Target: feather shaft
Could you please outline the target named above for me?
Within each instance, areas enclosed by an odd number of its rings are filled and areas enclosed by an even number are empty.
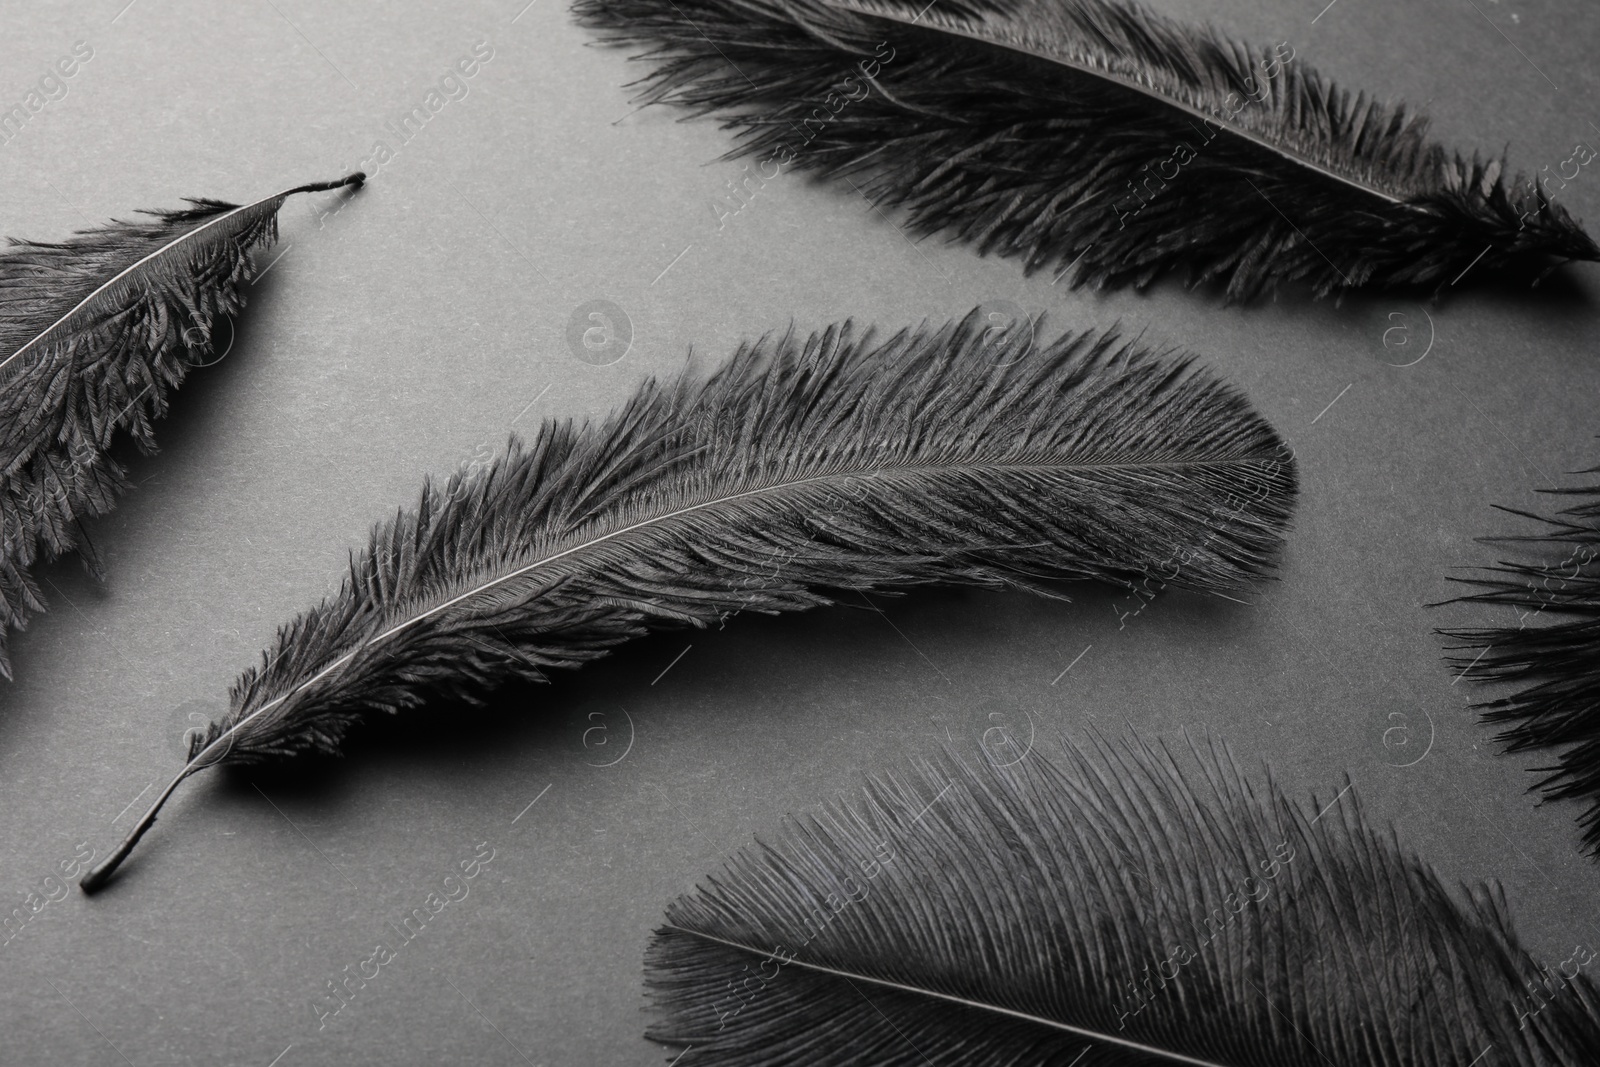
[[[155,822],[160,811],[168,799],[182,782],[198,768],[191,763],[185,766],[158,795],[143,815],[112,853],[89,870],[80,882],[80,886],[85,893],[92,894],[103,886]]]
[[[982,27],[951,19],[940,23],[939,28],[957,37],[1023,54],[1045,62],[1068,68],[1078,73],[1102,78],[1155,103],[1204,122],[1218,122],[1219,115],[1190,102],[1155,91],[1148,82],[1119,72],[1099,68],[1058,50],[1009,38],[1004,33],[986,32]],[[1343,173],[1312,156],[1220,116],[1231,135],[1296,163],[1324,179],[1343,184],[1393,206],[1405,203],[1403,198],[1359,177]],[[910,27],[919,27],[928,7],[913,16],[889,4],[827,0],[834,7]]]
[[[1112,1045],[1166,1062],[1186,1064],[1196,1067],[1230,1067],[1214,1061],[1199,1059],[1154,1046],[1122,1038],[1112,1033],[1075,1026],[1050,1018],[1014,1010],[1000,1005],[950,994],[932,988],[901,983],[859,970],[853,971],[795,959],[789,959],[783,964],[852,983],[860,983],[940,1001],[975,1011],[988,1013],[1097,1042]],[[773,953],[741,942],[716,936],[702,930],[677,926],[665,921],[658,928],[769,960],[773,958]]]

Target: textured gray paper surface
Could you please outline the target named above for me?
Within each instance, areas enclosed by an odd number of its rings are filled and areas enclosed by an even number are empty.
[[[100,0],[74,5],[0,4],[0,105],[44,93],[21,133],[0,146],[0,234],[41,239],[191,195],[241,200],[377,162],[369,186],[334,215],[335,197],[295,198],[230,352],[177,393],[155,457],[126,456],[138,488],[90,530],[110,573],[99,588],[70,560],[42,570],[52,609],[13,644],[18,680],[0,692],[0,888],[18,902],[85,844],[103,854],[179,763],[182,730],[224,710],[227,686],[292,615],[337,588],[348,547],[434,475],[487,455],[541,419],[603,413],[646,375],[717,360],[745,336],[853,317],[890,328],[1007,300],[1061,328],[1127,324],[1192,352],[1238,384],[1296,447],[1305,488],[1281,576],[1251,607],[1165,594],[1135,616],[1129,598],[1086,588],[1069,605],[997,593],[933,592],[647,640],[553,686],[512,690],[489,712],[445,708],[364,731],[346,759],[190,781],[109,892],[52,900],[0,949],[0,1060],[8,1064],[661,1063],[662,1051],[642,1041],[641,951],[664,904],[761,830],[945,742],[977,746],[992,729],[1031,730],[1041,751],[1095,728],[1175,741],[1202,726],[1226,737],[1246,763],[1268,762],[1291,793],[1333,800],[1348,776],[1370,812],[1455,878],[1501,878],[1523,931],[1552,962],[1597,943],[1596,867],[1578,855],[1573,805],[1538,806],[1525,792],[1542,757],[1500,756],[1443,664],[1431,626],[1499,617],[1423,606],[1448,595],[1447,570],[1491,558],[1472,537],[1512,528],[1490,505],[1532,506],[1530,490],[1596,461],[1600,274],[1583,266],[1536,294],[1457,290],[1435,305],[1372,297],[1312,305],[1296,295],[1242,310],[1166,284],[1145,295],[1080,295],[938,240],[912,241],[852,190],[785,173],[730,215],[726,134],[660,109],[632,110],[623,53],[589,46],[558,0],[455,4]],[[1258,42],[1284,41],[1342,83],[1427,106],[1444,141],[1510,155],[1515,170],[1557,169],[1577,141],[1599,141],[1597,17],[1585,2],[1209,2],[1181,7]],[[327,982],[360,970],[383,942],[393,955],[336,1018],[318,1018]],[[1600,220],[1600,172],[1588,168],[1559,195],[1577,215]],[[446,102],[407,140],[390,126],[433,91]],[[81,40],[93,57],[44,82]],[[493,56],[446,82],[476,45]]]

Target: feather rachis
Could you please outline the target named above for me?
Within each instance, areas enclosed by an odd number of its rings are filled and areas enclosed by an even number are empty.
[[[192,760],[256,761],[336,745],[343,732],[374,711],[413,707],[434,693],[474,699],[508,676],[539,680],[548,669],[577,666],[662,625],[707,625],[741,612],[790,611],[829,604],[838,591],[953,583],[1053,592],[1062,580],[1101,579],[1124,585],[1150,577],[1224,595],[1269,572],[1288,519],[1297,481],[1290,451],[1238,392],[1184,360],[1159,359],[1112,333],[1067,335],[1049,344],[988,336],[978,311],[960,322],[901,331],[880,343],[844,324],[804,338],[790,334],[743,346],[713,373],[648,382],[610,417],[592,424],[547,421],[527,445],[517,439],[489,464],[425,486],[419,505],[376,528],[340,592],[282,629],[272,651],[234,684],[229,715],[192,740]]]

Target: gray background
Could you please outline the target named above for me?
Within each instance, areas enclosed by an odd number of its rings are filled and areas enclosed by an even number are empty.
[[[992,728],[1033,729],[1042,751],[1097,726],[1171,740],[1203,725],[1225,737],[1248,765],[1266,761],[1293,795],[1332,798],[1348,772],[1368,810],[1455,879],[1502,879],[1526,938],[1553,961],[1599,940],[1595,866],[1578,854],[1574,804],[1540,808],[1525,791],[1541,758],[1499,755],[1442,663],[1432,626],[1511,616],[1424,606],[1449,594],[1448,569],[1489,559],[1473,536],[1515,528],[1489,506],[1534,504],[1530,491],[1594,461],[1600,272],[1581,266],[1541,293],[1456,290],[1436,305],[1378,297],[1312,304],[1297,294],[1241,310],[1167,284],[1145,295],[1080,295],[935,239],[914,244],[852,190],[785,173],[719,230],[714,206],[740,171],[715,123],[632,106],[624,83],[641,71],[573,26],[560,0],[468,3],[98,2],[0,5],[0,104],[16,103],[79,38],[95,55],[0,154],[0,233],[41,239],[194,194],[240,200],[349,171],[473,44],[487,39],[494,58],[339,214],[318,218],[337,197],[296,197],[282,212],[282,240],[222,363],[194,374],[159,427],[160,456],[126,456],[138,488],[92,530],[111,577],[99,588],[70,560],[42,570],[53,609],[13,642],[18,680],[0,690],[0,886],[18,900],[86,840],[103,855],[179,763],[181,731],[224,710],[226,687],[286,619],[336,589],[348,546],[435,475],[500,448],[510,429],[606,411],[647,374],[720,358],[740,339],[790,323],[807,330],[850,315],[891,328],[1004,299],[1049,316],[1047,329],[1133,323],[1155,341],[1181,343],[1243,388],[1298,451],[1305,488],[1279,581],[1248,607],[1167,594],[1121,625],[1128,598],[1088,588],[1067,605],[996,593],[934,592],[780,619],[738,618],[721,631],[655,636],[550,687],[512,690],[488,713],[446,707],[363,731],[345,759],[188,782],[110,892],[52,903],[0,952],[0,1060],[10,1063],[301,1065],[332,1062],[657,1063],[666,1057],[642,1040],[641,951],[662,907],[760,830],[950,740],[975,747]],[[1596,16],[1585,0],[1336,0],[1266,5],[1212,0],[1186,8],[1252,40],[1292,42],[1301,58],[1346,84],[1427,106],[1445,142],[1510,154],[1514,169],[1556,168],[1579,139],[1600,144]],[[497,851],[489,869],[320,1033],[310,1003],[341,968],[360,960],[482,840]],[[593,298],[615,301],[632,321],[633,349],[608,367],[576,359],[565,340],[572,311]],[[1591,166],[1559,196],[1579,217],[1600,218],[1600,171]]]

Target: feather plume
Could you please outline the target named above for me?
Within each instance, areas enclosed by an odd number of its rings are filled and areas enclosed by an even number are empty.
[[[945,758],[869,785],[862,799],[791,821],[775,844],[761,841],[737,854],[724,871],[670,906],[646,953],[646,987],[660,1015],[647,1034],[711,1067],[825,1065],[1182,1064],[1201,1067],[1509,1064],[1552,1067],[1593,1062],[1600,1051],[1600,989],[1583,970],[1593,951],[1562,961],[1559,979],[1521,947],[1497,885],[1451,892],[1428,866],[1365,823],[1352,791],[1325,807],[1293,805],[1274,784],[1251,785],[1220,744],[1195,748],[1204,783],[1194,786],[1169,751],[1131,743],[1098,745],[1098,759],[1070,747],[1060,768],[1035,753],[1012,766]]]
[[[33,564],[78,549],[93,574],[102,576],[91,546],[82,536],[82,521],[109,511],[126,484],[122,468],[105,454],[119,432],[126,432],[143,450],[154,451],[151,422],[165,413],[169,392],[181,384],[189,368],[210,355],[215,318],[236,312],[245,301],[241,289],[255,274],[250,251],[275,242],[277,211],[289,195],[361,185],[359,172],[339,181],[299,186],[244,207],[209,199],[189,199],[189,209],[149,212],[149,220],[111,223],[56,244],[14,240],[0,256],[0,632],[0,674],[11,677],[5,638],[46,606],[29,571]]]
[[[1503,180],[1501,161],[1468,160],[1427,139],[1424,118],[1334,86],[1298,59],[1291,43],[1260,49],[1114,0],[575,0],[577,19],[615,42],[648,47],[641,99],[721,115],[739,139],[730,155],[759,161],[746,183],[769,181],[791,167],[846,179],[874,203],[901,205],[918,234],[941,233],[1096,288],[1146,285],[1172,272],[1194,284],[1216,282],[1231,300],[1248,300],[1290,281],[1321,296],[1358,287],[1443,287],[1467,271],[1535,280],[1564,260],[1600,260],[1597,244],[1532,179]]]
[[[976,310],[959,323],[905,330],[878,344],[844,322],[802,340],[792,334],[745,345],[716,373],[645,384],[632,400],[598,426],[547,421],[533,442],[423,491],[418,506],[377,528],[338,595],[282,628],[275,648],[235,683],[230,714],[192,739],[189,763],[117,852],[85,879],[86,889],[101,885],[182,777],[215,763],[277,759],[311,749],[334,751],[348,728],[370,713],[414,707],[431,694],[472,700],[508,675],[540,680],[548,669],[579,666],[647,629],[712,622],[744,610],[771,613],[828,604],[830,592],[949,582],[1053,592],[1056,580],[1158,581],[1210,592],[1231,591],[1266,573],[1283,534],[1297,483],[1292,457],[1281,440],[1236,391],[1181,359],[1157,358],[1112,334],[1070,334],[1044,345],[1031,329],[994,331]]]
[[[1477,576],[1453,579],[1475,591],[1455,600],[1509,606],[1517,611],[1516,625],[1439,630],[1451,642],[1451,668],[1478,683],[1515,685],[1513,693],[1476,703],[1484,721],[1506,727],[1495,737],[1511,751],[1559,750],[1554,767],[1542,768],[1543,778],[1534,786],[1550,798],[1584,800],[1590,805],[1579,817],[1586,851],[1600,858],[1600,484],[1545,492],[1581,498],[1577,504],[1548,517],[1512,508],[1499,509],[1540,523],[1541,531],[1528,536],[1484,538],[1487,542],[1527,546],[1524,558],[1500,561]]]

